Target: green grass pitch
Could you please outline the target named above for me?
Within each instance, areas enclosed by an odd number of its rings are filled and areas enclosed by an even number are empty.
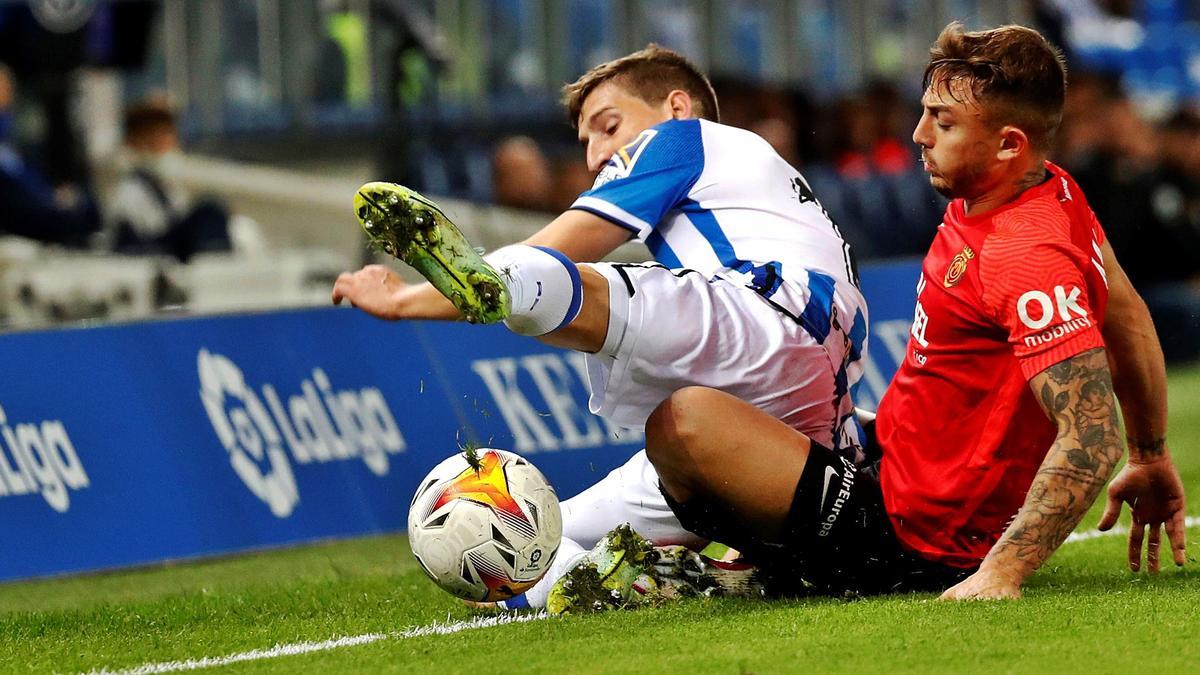
[[[1189,566],[1153,577],[1126,570],[1124,537],[1099,538],[1067,544],[1028,583],[1023,601],[949,605],[924,594],[855,601],[762,601],[699,599],[651,610],[478,628],[451,634],[407,636],[404,629],[470,619],[474,614],[426,581],[400,536],[375,537],[184,565],[0,586],[0,671],[78,672],[227,656],[286,645],[368,635],[364,643],[278,658],[244,660],[224,668],[252,672],[697,672],[1066,672],[1200,672],[1200,528],[1190,529]],[[1191,515],[1200,513],[1200,367],[1171,373],[1171,447],[1189,490]],[[1093,529],[1100,511],[1097,506],[1079,529]]]

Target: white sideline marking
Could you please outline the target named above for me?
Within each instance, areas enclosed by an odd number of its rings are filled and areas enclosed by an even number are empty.
[[[528,614],[502,614],[491,616],[476,617],[468,620],[432,624],[389,633],[374,633],[336,638],[318,642],[305,642],[277,645],[269,649],[254,650],[217,657],[208,657],[191,660],[151,663],[127,670],[112,670],[104,669],[90,671],[89,675],[148,675],[223,666],[241,662],[260,660],[311,653],[371,643],[391,639],[399,640],[426,636],[451,634],[467,630],[514,623],[523,623],[547,618],[547,613],[542,611]],[[1064,543],[1070,543],[1126,534],[1129,528],[1122,525],[1105,532],[1094,529],[1070,534]],[[1200,527],[1200,516],[1190,516],[1185,519],[1186,528]]]
[[[432,624],[389,633],[374,633],[336,638],[318,642],[306,642],[278,645],[268,649],[253,650],[224,656],[144,664],[133,669],[115,670],[103,669],[90,671],[90,675],[146,675],[193,670],[229,665],[235,663],[298,655],[376,642],[391,639],[399,640],[434,635],[445,635],[473,629],[491,627],[505,624],[529,622],[546,618],[547,614],[542,611],[528,614],[502,614],[491,616],[476,617],[468,620]]]
[[[1094,529],[1081,532],[1072,532],[1064,542],[1068,543],[1082,541],[1105,537],[1127,534],[1129,530],[1128,526],[1119,525],[1108,531],[1101,531]],[[1200,527],[1200,516],[1189,516],[1185,518],[1185,528]]]

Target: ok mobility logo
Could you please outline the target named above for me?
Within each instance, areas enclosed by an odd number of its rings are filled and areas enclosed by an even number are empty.
[[[285,403],[270,383],[261,386],[262,397],[247,383],[241,369],[230,358],[201,349],[198,355],[200,395],[215,432],[228,453],[232,468],[253,494],[266,503],[275,517],[289,517],[301,499],[291,464],[324,463],[358,458],[377,476],[387,475],[390,467],[389,455],[401,453],[406,449],[405,441],[381,391],[373,386],[355,390],[334,390],[326,373],[320,368],[312,370],[312,378],[300,382],[301,393],[289,396]]]

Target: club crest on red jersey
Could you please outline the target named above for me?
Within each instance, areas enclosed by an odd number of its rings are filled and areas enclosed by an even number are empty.
[[[965,273],[969,261],[975,258],[976,254],[970,246],[964,246],[963,250],[954,256],[948,268],[944,278],[944,286],[947,288],[957,285]]]

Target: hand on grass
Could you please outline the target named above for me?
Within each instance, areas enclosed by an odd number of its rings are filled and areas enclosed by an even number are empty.
[[[992,569],[985,567],[981,568],[959,583],[947,590],[940,596],[939,600],[984,600],[1017,599],[1021,597],[1020,582],[1015,580],[1011,575],[999,573]]]
[[[398,275],[383,265],[368,265],[358,271],[342,273],[336,281],[332,291],[332,300],[335,305],[340,304],[343,300],[377,318],[392,320],[399,318],[399,293],[408,286]]]
[[[1168,454],[1147,462],[1130,460],[1109,485],[1107,506],[1098,527],[1103,531],[1111,529],[1117,522],[1123,503],[1130,504],[1133,522],[1129,532],[1128,557],[1130,567],[1134,572],[1141,569],[1143,542],[1149,528],[1149,540],[1146,549],[1146,565],[1149,573],[1158,573],[1160,564],[1161,531],[1165,527],[1176,565],[1181,566],[1185,563],[1186,538],[1184,489],[1177,469]]]

